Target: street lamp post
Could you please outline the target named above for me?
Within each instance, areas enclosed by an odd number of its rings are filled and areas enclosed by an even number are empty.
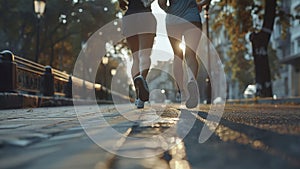
[[[63,33],[65,36],[66,31],[67,17],[65,14],[61,14],[59,18],[59,22],[63,25]],[[64,44],[64,40],[62,40],[62,45],[61,52],[59,56],[59,69],[62,70],[63,70],[63,59],[62,61],[64,53],[64,47],[65,49]]]
[[[106,78],[107,74],[107,65],[109,61],[109,58],[106,56],[105,56],[102,58],[102,62],[104,66],[104,83],[106,90],[105,95],[105,99],[109,98],[108,97],[108,91],[107,88],[108,90],[107,83],[107,76]]]
[[[38,62],[39,54],[39,48],[40,32],[40,19],[42,15],[43,15],[45,10],[46,2],[45,0],[34,0],[34,10],[37,16],[37,32],[36,47],[36,51],[35,60],[36,64]]]
[[[211,104],[211,81],[209,75],[211,75],[211,69],[210,52],[210,44],[209,27],[209,3],[208,3],[205,8],[205,13],[204,15],[206,19],[206,25],[207,41],[207,51],[208,63],[207,72],[208,70],[208,75],[206,79],[207,87],[207,104]]]
[[[110,73],[111,73],[110,83],[111,82],[112,84],[112,80],[115,75],[116,75],[117,71],[115,68],[111,69]],[[111,101],[112,99],[112,94],[111,92],[110,99]]]

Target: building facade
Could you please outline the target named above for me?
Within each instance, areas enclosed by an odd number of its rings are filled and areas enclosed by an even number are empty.
[[[287,13],[291,14],[292,18],[290,18],[291,25],[288,29],[287,36],[283,39],[281,35],[283,28],[277,19],[274,26],[274,31],[272,35],[271,42],[273,47],[276,51],[279,61],[282,65],[280,72],[280,77],[277,77],[273,82],[273,93],[278,97],[295,97],[300,96],[300,20],[296,17],[300,12],[300,1],[296,0],[286,0],[281,2],[281,8]]]

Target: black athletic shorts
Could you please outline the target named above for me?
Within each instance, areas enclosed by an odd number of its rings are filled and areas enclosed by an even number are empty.
[[[151,12],[151,7],[144,7],[143,2],[142,4],[141,0],[129,0],[128,9],[125,14],[126,15],[128,15],[138,13],[147,12]]]

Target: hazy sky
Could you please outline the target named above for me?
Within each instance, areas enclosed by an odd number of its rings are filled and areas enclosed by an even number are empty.
[[[171,46],[168,39],[166,30],[165,25],[165,19],[166,13],[159,7],[157,2],[155,1],[152,5],[152,9],[155,16],[156,16],[157,22],[157,29],[159,33],[157,34],[155,43],[153,47],[152,56],[151,55],[152,63],[154,64],[158,61],[156,60],[165,61],[171,59],[173,54]],[[166,52],[169,53],[161,57],[162,52],[162,50],[164,54]]]

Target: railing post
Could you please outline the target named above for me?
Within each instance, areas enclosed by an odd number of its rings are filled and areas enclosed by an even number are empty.
[[[15,91],[17,88],[17,78],[16,71],[17,69],[16,64],[14,61],[14,56],[12,52],[8,50],[3,50],[5,51],[0,52],[0,92],[6,92]]]
[[[72,76],[69,76],[69,77],[68,81],[65,85],[64,93],[66,98],[72,98]]]
[[[52,70],[51,66],[45,66],[45,71],[42,77],[41,84],[41,91],[44,96],[54,96],[54,75],[52,74]]]

